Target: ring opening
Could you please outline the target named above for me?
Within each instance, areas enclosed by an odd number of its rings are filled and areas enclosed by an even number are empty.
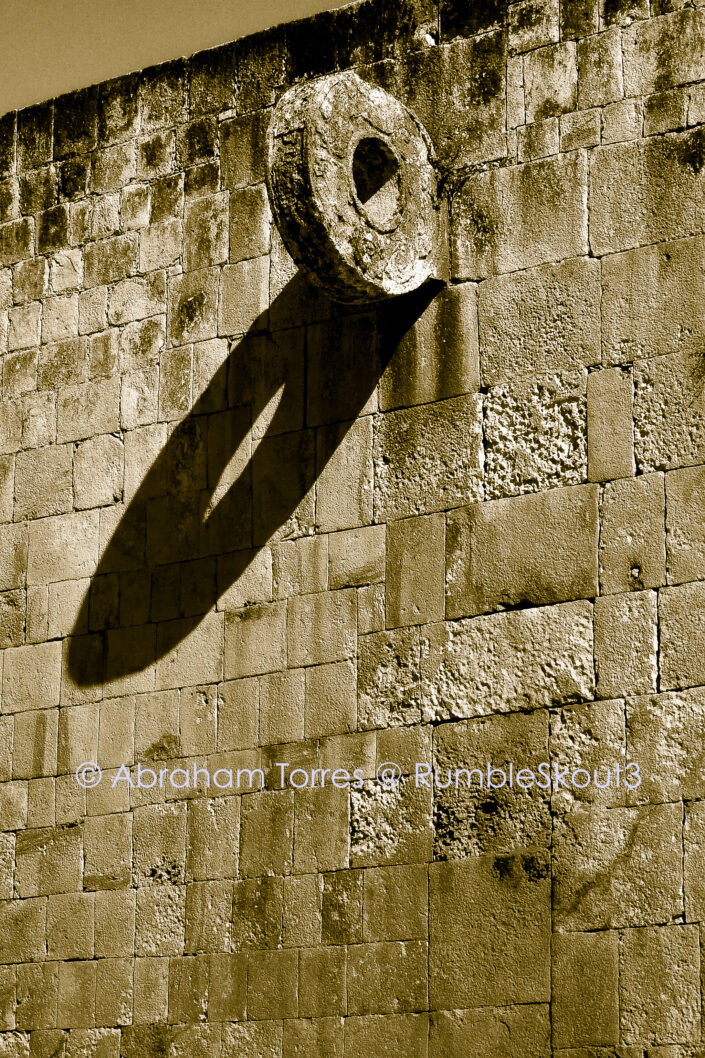
[[[400,165],[395,155],[383,140],[372,137],[367,137],[360,140],[355,149],[352,161],[352,176],[356,194],[360,203],[373,224],[381,229],[393,222],[400,206]]]

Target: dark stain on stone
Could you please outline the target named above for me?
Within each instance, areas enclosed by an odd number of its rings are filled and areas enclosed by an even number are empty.
[[[546,856],[534,853],[514,853],[499,855],[494,858],[493,867],[500,880],[516,883],[520,882],[523,874],[528,881],[538,882],[546,878],[549,872],[548,860]]]
[[[88,156],[80,156],[69,159],[59,167],[59,194],[61,199],[70,200],[85,195],[87,187],[90,161]]]
[[[507,0],[478,0],[474,3],[468,4],[459,0],[442,0],[440,11],[440,35],[443,42],[459,37],[470,37],[497,27],[503,24],[507,11]]]
[[[676,146],[676,157],[681,167],[690,169],[694,174],[699,175],[705,167],[705,127],[700,126],[679,140]]]
[[[481,38],[475,44],[473,51],[472,71],[469,80],[469,91],[471,103],[486,105],[504,92],[504,72],[506,57],[505,37],[503,33],[494,33]]]
[[[181,301],[179,306],[178,315],[180,330],[185,331],[191,328],[197,319],[201,316],[206,303],[206,294],[201,291]]]
[[[91,87],[62,97],[55,102],[54,131],[54,159],[64,158],[69,155],[89,151],[95,147],[96,141],[98,95],[96,87]]]

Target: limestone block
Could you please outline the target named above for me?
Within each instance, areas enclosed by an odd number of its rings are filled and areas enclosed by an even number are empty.
[[[96,704],[87,704],[61,709],[59,715],[58,746],[58,765],[60,773],[72,773],[82,762],[95,760],[97,754],[98,742],[99,710]]]
[[[508,33],[510,50],[516,52],[525,52],[559,40],[559,4],[552,0],[538,7],[523,0],[509,15]]]
[[[685,814],[683,838],[684,844],[684,885],[685,915],[687,921],[700,918],[705,904],[705,801],[695,801],[685,806]]]
[[[17,967],[17,994],[16,1027],[20,1029],[47,1029],[53,1027],[56,1023],[58,992],[58,964],[49,962],[43,963],[27,963]]]
[[[618,981],[619,975],[619,957],[618,934],[614,932],[558,934],[553,937],[552,954],[553,960],[552,991],[553,1042],[556,1047],[572,1047],[616,1044],[619,1039]]]
[[[0,646],[4,647],[17,646],[23,644],[25,637],[24,631],[25,619],[25,594],[21,589],[0,594]]]
[[[209,269],[170,277],[168,287],[168,332],[173,344],[177,345],[214,338],[217,334],[218,282],[218,270]]]
[[[246,976],[247,968],[246,959],[238,955],[217,954],[210,956],[209,993],[208,1014],[210,1019],[215,1022],[244,1020],[246,1003]]]
[[[428,627],[424,632],[421,645],[424,717],[428,719],[447,719],[545,707],[592,698],[594,686],[593,658],[592,605],[588,602],[571,602],[549,607],[537,607]]]
[[[184,269],[188,272],[225,263],[228,259],[228,194],[224,193],[199,199],[186,207],[184,235]]]
[[[117,282],[136,272],[138,264],[138,239],[135,233],[132,232],[89,244],[84,251],[84,273],[86,287],[92,287]]]
[[[298,873],[335,870],[347,868],[350,837],[348,790],[331,787],[300,790],[295,794],[294,835],[294,852],[293,869]]]
[[[218,613],[209,613],[192,632],[192,621],[184,622],[184,632],[191,633],[183,637],[174,635],[174,630],[164,625],[159,625],[157,643],[159,658],[157,662],[155,684],[157,689],[210,683],[214,683],[222,678],[224,616]],[[178,644],[166,653],[164,645],[169,645],[176,639]]]
[[[539,376],[493,386],[485,398],[484,430],[485,434],[485,486],[488,499],[514,494],[541,491],[553,487],[577,484],[587,479],[586,372],[567,372],[562,374]]]
[[[120,398],[118,375],[108,379],[85,383],[84,385],[64,387],[59,391],[57,411],[57,438],[59,442],[79,440],[97,434],[114,433],[118,431]]]
[[[7,782],[0,785],[0,816],[3,831],[18,830],[25,827],[27,823],[27,813],[28,803],[26,782]]]
[[[12,744],[12,765],[13,779],[28,779],[38,776],[48,776],[57,773],[58,710],[51,710],[34,710],[16,714],[14,725],[14,738]]]
[[[350,946],[348,950],[347,984],[348,1010],[351,1015],[382,1013],[403,1013],[423,1009],[427,1003],[427,948],[426,941],[418,941],[369,943]]]
[[[666,17],[634,24],[626,29],[623,37],[625,94],[630,96],[650,93],[668,88],[678,84],[701,80],[705,75],[705,19],[701,11],[685,10],[669,13]]]
[[[52,445],[45,448],[18,453],[15,465],[15,509],[17,518],[38,518],[50,515],[62,514],[71,510],[73,505],[72,477],[71,470],[72,449],[70,445]]]
[[[375,467],[375,515],[380,521],[436,511],[481,497],[482,481],[481,404],[478,396],[471,394],[409,410],[394,411],[375,417],[374,459]]]
[[[170,217],[142,229],[139,236],[139,250],[140,270],[147,272],[177,264],[182,252],[183,234],[183,227],[180,219]]]
[[[385,526],[370,526],[331,534],[328,538],[328,576],[330,588],[334,590],[351,586],[374,584],[384,580],[385,560]]]
[[[292,595],[307,594],[314,592],[324,592],[328,586],[327,566],[328,562],[328,537],[323,534],[311,537],[301,537],[295,540],[283,540],[276,543],[272,549],[273,594],[275,598],[284,599]]]
[[[82,862],[83,850],[81,829],[76,826],[65,826],[51,829],[28,830],[18,834],[16,846],[16,864],[15,887],[19,896],[24,897],[82,891]]]
[[[363,875],[362,870],[347,870],[342,872],[334,872],[324,875],[324,883],[322,913],[322,944],[327,945],[332,944],[337,945],[359,943],[362,939]]]
[[[347,1009],[346,984],[346,966],[345,949],[341,947],[303,949],[300,953],[299,974],[299,1012],[301,1016],[315,1018],[344,1014]]]
[[[597,695],[601,698],[648,693],[655,690],[658,670],[657,600],[655,592],[629,592],[595,599],[595,661],[597,677]]]
[[[23,573],[27,566],[27,527],[23,525],[15,525],[10,524],[0,526],[0,589],[5,590],[21,587],[24,580]]]
[[[15,265],[12,270],[12,286],[13,300],[15,304],[38,300],[46,295],[49,276],[49,262],[44,258],[31,258]]]
[[[42,347],[39,353],[37,383],[38,389],[57,389],[62,386],[77,385],[85,381],[88,373],[87,343],[85,337],[79,337]]]
[[[384,628],[385,620],[385,590],[383,584],[375,584],[358,588],[358,631],[361,636],[375,631],[380,631]]]
[[[442,514],[390,522],[387,528],[388,538],[386,569],[386,624],[390,628],[442,619],[444,612],[444,572],[445,520]]]
[[[427,871],[423,864],[374,867],[365,871],[364,882],[363,933],[365,941],[425,939],[427,935],[428,905]]]
[[[2,926],[0,933],[0,951],[4,965],[43,959],[45,955],[46,915],[46,899],[14,899],[0,902],[0,922]]]
[[[61,341],[78,336],[79,317],[78,312],[78,296],[76,293],[58,297],[45,299],[43,303],[42,316],[42,343]]]
[[[183,952],[184,944],[185,898],[185,886],[165,884],[148,886],[137,889],[136,898],[135,931],[135,954],[139,956],[156,956],[179,955]]]
[[[46,643],[32,644],[7,650],[4,654],[2,700],[4,712],[18,712],[26,710],[45,709],[59,704],[61,669],[61,643],[57,641]]]
[[[284,668],[286,655],[286,603],[279,602],[248,607],[240,611],[225,613],[225,675],[227,679],[275,671]]]
[[[349,1016],[345,1020],[345,1056],[361,1058],[392,1058],[398,1054],[414,1054],[425,1058],[428,1038],[428,1014],[389,1014],[379,1015]]]
[[[547,1002],[549,997],[550,897],[550,871],[545,854],[525,850],[509,856],[483,856],[456,863],[433,863],[430,868],[430,1000],[433,1008],[442,1009],[522,1003]]]
[[[19,219],[0,226],[0,264],[5,265],[14,264],[31,256],[34,237],[34,218],[30,217]]]
[[[701,233],[705,226],[705,211],[701,205],[703,176],[698,159],[702,150],[702,131],[697,129],[688,132],[669,134],[635,143],[619,143],[594,150],[590,171],[590,240],[592,252],[598,256],[668,239],[673,239]]]
[[[219,312],[218,317],[218,334],[226,336],[246,334],[250,330],[265,330],[267,326],[267,313],[269,302],[269,256],[260,256],[223,267],[221,275]],[[199,335],[199,337],[209,337],[212,335]]]
[[[361,728],[386,727],[390,725],[418,723],[421,717],[420,708],[421,684],[419,633],[417,629],[409,628],[361,636],[359,640],[358,673],[358,723]]]
[[[705,520],[703,516],[701,499],[703,486],[705,482],[705,469],[701,467],[692,467],[681,470],[677,470],[665,475],[666,489],[666,520],[667,574],[670,585],[705,577]]]
[[[283,1026],[281,1021],[269,1020],[225,1025],[223,1031],[223,1049],[235,1058],[248,1058],[255,1053],[260,1058],[280,1058],[281,1054]]]
[[[553,922],[559,931],[579,931],[634,926],[671,920],[682,912],[681,805],[664,804],[633,808],[587,806],[579,808],[555,821],[553,842],[554,874]]]
[[[304,736],[305,694],[305,670],[286,670],[266,675],[260,678],[259,710],[260,716],[259,741],[264,745],[300,741]],[[254,719],[256,728],[256,711]]]
[[[675,924],[625,931],[622,940],[620,954],[620,1025],[622,1038],[628,1043],[671,1042],[696,1042],[700,1040],[699,938],[697,926]]]
[[[9,324],[8,347],[10,351],[28,348],[39,345],[40,334],[41,306],[37,301],[26,305],[21,305],[9,310]]]
[[[244,798],[241,821],[240,874],[244,878],[264,875],[283,875],[291,873],[293,842],[294,810],[293,791],[257,791]],[[272,836],[265,846],[260,839],[263,831]]]
[[[232,935],[232,946],[235,951],[253,948],[273,948],[281,945],[283,934],[283,882],[281,878],[262,876],[256,878],[239,881],[234,884]]]
[[[677,693],[664,693],[628,699],[626,709],[628,758],[639,763],[642,775],[641,785],[629,795],[632,803],[649,801],[658,803],[672,801],[697,799],[705,796],[705,778],[701,773],[700,758],[702,739],[705,728],[705,694],[701,688]]]
[[[547,159],[513,167],[493,169],[468,178],[454,200],[452,242],[455,279],[481,279],[490,275],[504,273],[581,255],[587,252],[586,160],[581,151],[564,157]]]
[[[598,491],[595,486],[576,486],[571,488],[550,490],[545,493],[492,501],[457,509],[448,515],[446,571],[447,616],[451,618],[482,613],[526,602],[544,604],[597,595]],[[439,615],[428,614],[427,621]]]
[[[623,93],[623,83],[621,41],[620,31],[616,26],[601,33],[589,36],[577,42],[578,86],[578,104],[581,109],[606,105],[622,99]]]
[[[57,1021],[57,1027],[70,1028],[88,1028],[95,1024],[96,977],[97,965],[96,961],[72,961],[59,963],[59,979]]]
[[[372,521],[373,507],[373,416],[363,416],[353,424],[323,426],[317,430],[316,447],[316,459],[318,476],[316,484],[316,519],[321,532],[332,532],[367,524]]]
[[[188,877],[196,880],[234,878],[237,873],[237,861],[240,815],[240,799],[235,797],[219,798],[210,796],[192,802],[188,809],[188,842],[186,866]]]
[[[208,987],[208,959],[204,956],[189,956],[191,957],[169,959],[169,1009],[168,1020],[173,1023],[194,1022],[204,1018],[206,1010]]]
[[[457,860],[490,852],[509,853],[521,847],[549,847],[551,838],[550,807],[550,791],[522,785],[514,777],[509,787],[509,764],[513,763],[513,773],[524,767],[538,773],[538,764],[548,759],[548,718],[544,711],[525,715],[498,716],[467,723],[442,725],[434,739],[433,764],[441,783],[449,785],[445,789],[437,788],[434,794],[434,859]],[[488,765],[500,771],[491,778],[497,789],[489,788]],[[460,773],[456,787],[455,775]]]
[[[33,350],[22,350],[15,353],[8,354],[3,360],[2,378],[3,382],[3,393],[8,398],[19,398],[23,393],[32,391],[36,388],[37,380],[37,352]]]
[[[285,947],[300,947],[308,945],[319,945],[321,941],[322,923],[322,897],[323,883],[322,876],[318,874],[308,874],[300,876],[289,876],[283,880],[284,901],[283,910],[283,942]]]
[[[629,477],[634,474],[633,431],[633,386],[631,374],[628,370],[615,368],[589,373],[587,383],[588,477],[593,481],[602,481],[614,478]]]
[[[133,991],[133,974],[132,961],[125,959],[107,959],[98,961],[96,973],[96,1025],[109,1026],[129,1025],[132,1021]]]
[[[705,241],[701,236],[642,247],[606,257],[603,262],[603,315],[604,359],[611,364],[647,358],[679,350],[686,354],[693,354],[699,351],[697,336],[705,325],[700,289],[700,278],[705,271]]]
[[[324,1053],[332,1058],[342,1058],[344,1043],[344,1024],[342,1018],[329,1017],[304,1020],[289,1020],[284,1022],[283,1049],[283,1058],[295,1058],[314,1053]]]
[[[484,385],[511,381],[520,376],[550,371],[572,370],[597,363],[600,359],[599,305],[600,301],[600,276],[598,263],[585,257],[557,264],[551,264],[485,280],[479,287],[478,300],[482,377]]]
[[[233,884],[227,881],[208,881],[188,884],[186,894],[186,912],[185,953],[228,951],[230,946],[230,928],[232,916]]]
[[[354,654],[356,647],[356,592],[352,589],[344,589],[339,591],[293,597],[288,603],[287,632],[290,665],[307,665],[342,660]]]
[[[229,258],[232,263],[268,254],[270,250],[271,237],[270,232],[272,220],[265,184],[261,183],[233,192],[230,196],[230,212],[229,216],[230,232],[230,241]]]
[[[248,1016],[255,1020],[271,1018],[294,1017],[297,1012],[298,954],[295,950],[285,949],[277,951],[257,951],[250,954],[248,965]]]
[[[477,289],[474,284],[462,284],[454,287],[447,287],[435,297],[397,344],[380,380],[379,405],[382,411],[434,402],[476,391],[479,386],[477,308]]]
[[[547,1004],[533,1004],[524,1006],[433,1012],[430,1017],[429,1058],[492,1058],[502,1058],[508,1047],[527,1058],[542,1058],[550,1052],[550,1028],[549,1009]],[[570,1054],[569,1058],[588,1058],[576,1052]]]
[[[602,519],[600,539],[600,577],[601,591],[605,594],[657,587],[665,584],[665,500],[663,474],[652,474],[607,483],[604,490],[601,513]]]
[[[659,593],[659,609],[661,688],[667,690],[705,684],[705,585],[701,582],[665,589]]]
[[[67,960],[78,958],[91,958],[93,954],[93,917],[94,909],[92,893],[71,893],[67,894],[50,896],[47,902],[47,952],[50,959]]]
[[[127,814],[97,816],[86,820],[84,827],[84,875],[83,884],[85,890],[109,890],[126,888],[130,885],[132,860],[132,817]]]
[[[78,444],[74,455],[73,470],[76,507],[80,509],[108,505],[119,501],[122,497],[124,450],[123,443],[116,437],[110,434],[102,434]]]
[[[530,51],[524,58],[524,80],[526,99],[526,121],[532,122],[571,111],[576,109],[578,76],[576,60],[576,45],[569,41]]]
[[[112,330],[90,335],[88,342],[89,374],[91,380],[112,375],[117,370],[119,351],[119,338],[117,330]]]
[[[310,739],[357,729],[357,683],[354,663],[346,661],[336,663],[316,666],[306,670],[305,698],[305,737]]]
[[[517,161],[526,162],[559,154],[560,127],[558,117],[553,115],[542,120],[538,120],[517,130]]]
[[[431,861],[433,852],[432,793],[431,788],[417,787],[412,779],[403,777],[396,787],[388,788],[377,782],[366,782],[361,790],[353,788],[351,792],[350,820],[350,861],[352,865],[365,867]]]
[[[173,886],[184,879],[186,855],[186,803],[146,805],[136,809],[133,816],[133,878],[136,884]]]

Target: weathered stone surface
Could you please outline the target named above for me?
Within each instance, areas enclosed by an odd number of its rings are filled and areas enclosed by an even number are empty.
[[[664,531],[665,508],[663,475],[652,474],[611,482],[605,486],[601,508],[600,561],[600,582],[603,595],[664,585],[666,578],[665,566],[666,562]]]
[[[631,803],[650,801],[654,803],[702,798],[705,790],[705,778],[702,774],[701,754],[702,732],[705,725],[705,697],[701,689],[678,693],[667,693],[642,696],[627,700],[626,709],[628,759],[636,761],[640,766],[642,781],[638,789],[630,792]]]
[[[440,1011],[432,1013],[430,1019],[429,1058],[496,1058],[501,1058],[506,1052],[507,1045],[528,1058],[542,1058],[550,1052],[550,1023],[547,1004],[532,1004],[509,1007],[488,1007],[472,1010]]]
[[[398,786],[389,788],[375,782],[366,782],[361,790],[352,787],[350,815],[350,861],[352,866],[372,866],[413,862],[426,862],[431,860],[433,839],[432,826],[431,789],[418,786],[410,779],[402,778]]]
[[[657,598],[655,592],[629,592],[602,597],[595,600],[595,659],[598,697],[608,698],[619,695],[643,694],[655,690],[658,670]]]
[[[558,1047],[572,1047],[616,1044],[619,1039],[619,1013],[618,994],[619,960],[618,934],[614,932],[559,934],[554,935],[552,949],[554,971],[552,988],[553,1042]]]
[[[491,388],[485,398],[484,419],[485,447],[485,480],[486,498],[492,499],[507,495],[541,491],[552,487],[577,484],[587,479],[586,374],[574,372],[557,375],[546,375],[498,385]]]
[[[622,1038],[627,1042],[677,1041],[696,1042],[700,1039],[699,962],[699,939],[697,926],[677,924],[625,931],[620,954],[620,1026]]]
[[[446,719],[452,717],[484,716],[490,713],[539,708],[592,697],[594,675],[592,657],[592,605],[588,602],[573,602],[550,607],[534,608],[429,626],[424,631],[421,647],[422,697],[424,716],[428,719]]]
[[[481,496],[481,477],[482,463],[480,403],[476,396],[472,395],[426,405],[417,411],[401,410],[376,417],[374,447],[375,473],[375,515],[383,519],[433,512]]]
[[[430,999],[433,1008],[442,1009],[517,1003],[547,1002],[549,997],[550,886],[546,856],[543,852],[526,851],[504,856],[487,855],[456,863],[434,863],[430,869]]]
[[[448,618],[474,615],[523,603],[546,604],[597,595],[598,494],[596,486],[578,486],[573,488],[551,490],[546,493],[493,501],[458,509],[449,515],[447,528],[446,613]]]
[[[587,209],[585,195],[587,176],[585,157],[579,152],[562,159],[550,159],[512,168],[494,169],[468,179],[454,202],[453,221],[453,273],[455,279],[478,279],[583,254],[587,252]]]
[[[668,922],[682,912],[682,880],[681,805],[664,804],[635,808],[605,808],[589,806],[578,808],[554,823],[554,926],[560,931],[580,931],[643,925],[653,922]]]
[[[599,363],[600,331],[599,326],[600,276],[596,262],[586,258],[579,258],[558,265],[550,264],[490,279],[480,285],[478,295],[482,381],[487,385],[545,372],[569,370]]]
[[[705,586],[702,581],[666,589],[659,593],[659,608],[661,689],[668,690],[705,684],[705,664],[703,650],[705,639],[705,614],[702,607],[705,602]]]
[[[566,707],[552,714],[550,722],[550,755],[552,763],[559,768],[561,774],[572,775],[578,768],[575,785],[563,783],[552,792],[552,807],[554,814],[563,814],[583,803],[610,806],[625,805],[629,799],[623,782],[617,784],[617,766],[625,767],[625,703],[620,699]]]
[[[633,382],[630,372],[617,368],[589,373],[587,383],[587,419],[588,477],[592,482],[632,476],[634,472]]]

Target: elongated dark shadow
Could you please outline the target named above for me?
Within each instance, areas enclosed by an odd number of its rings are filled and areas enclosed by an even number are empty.
[[[183,641],[250,567],[263,547],[284,526],[295,535],[289,521],[369,400],[398,344],[440,289],[438,282],[354,315],[330,306],[330,318],[321,320],[321,298],[299,272],[236,345],[184,419],[177,424],[125,510],[105,549],[85,596],[67,648],[68,674],[79,688],[138,673]],[[269,321],[291,318],[299,318],[298,327],[268,331]],[[240,470],[228,466],[242,445],[245,453]],[[263,421],[282,392],[268,425],[257,428],[260,415]],[[306,318],[308,305],[318,305],[309,322]]]

